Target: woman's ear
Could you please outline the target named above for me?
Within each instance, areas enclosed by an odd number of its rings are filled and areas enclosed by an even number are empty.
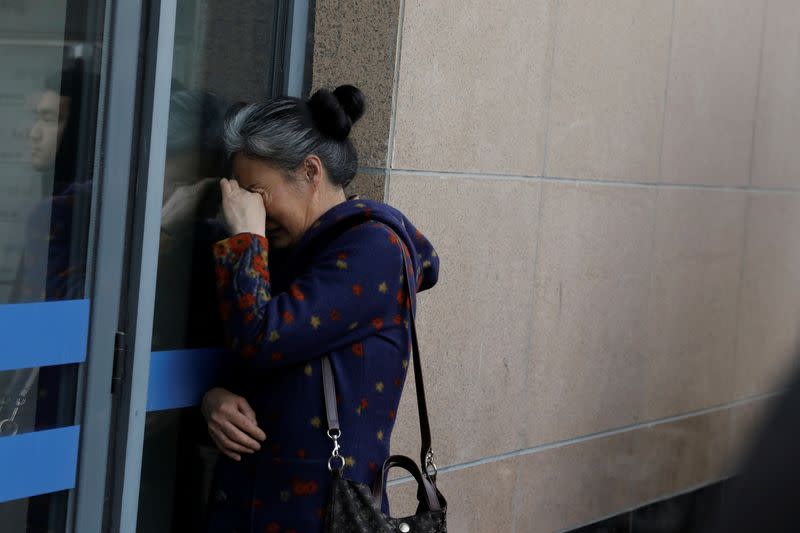
[[[306,157],[302,165],[302,177],[309,182],[308,183],[318,187],[323,183],[326,178],[324,166],[318,156],[312,154]]]

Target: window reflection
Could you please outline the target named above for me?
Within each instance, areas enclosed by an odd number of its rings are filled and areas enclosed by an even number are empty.
[[[92,203],[97,111],[104,3],[88,0],[71,0],[56,3],[46,0],[33,0],[22,2],[0,2],[0,68],[4,74],[0,84],[0,305],[88,298],[86,278],[89,261],[90,213]],[[23,360],[17,369],[0,373],[0,437],[74,424],[78,364],[27,369]],[[68,491],[0,504],[0,523],[4,532],[63,531]],[[42,331],[47,332],[47,323],[42,323]]]

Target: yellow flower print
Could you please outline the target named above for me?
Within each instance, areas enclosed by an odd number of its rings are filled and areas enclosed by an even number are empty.
[[[342,270],[346,270],[348,267],[348,265],[346,261],[341,260],[337,260],[336,265],[338,269]]]
[[[321,425],[321,421],[320,417],[316,416],[310,420],[310,424],[315,428],[319,428]]]
[[[315,315],[313,315],[310,321],[311,325],[315,330],[319,328],[321,324],[321,321],[319,317]]]
[[[312,365],[306,365],[304,369],[304,373],[308,376],[310,376],[313,374],[313,370],[311,366]]]
[[[384,436],[384,434],[382,430],[380,430],[377,432],[377,436],[378,440],[382,441]]]
[[[269,342],[276,342],[280,337],[280,336],[277,330],[272,330],[269,337]]]
[[[280,494],[280,500],[285,503],[290,499],[290,492],[288,491],[281,491]]]
[[[377,382],[375,386],[375,390],[378,392],[383,392],[384,388],[384,386],[383,382]]]
[[[425,260],[423,263],[423,267],[426,268],[432,267],[431,266],[431,262],[429,260]]]
[[[386,294],[388,290],[388,287],[386,282],[382,282],[378,287],[378,291],[384,294]]]
[[[354,330],[358,327],[358,322],[354,322],[351,324],[350,325],[348,329],[351,331]]]
[[[352,467],[354,466],[356,462],[354,458],[355,457],[349,456],[345,458],[345,466],[348,467]]]
[[[409,364],[408,360],[403,360],[402,363],[403,368],[406,369],[407,369]]]

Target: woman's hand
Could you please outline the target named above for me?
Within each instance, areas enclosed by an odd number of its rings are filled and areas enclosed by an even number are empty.
[[[236,181],[222,178],[220,182],[222,194],[222,210],[225,222],[232,234],[249,233],[265,236],[266,213],[263,195],[242,189]]]
[[[202,412],[208,425],[208,430],[211,437],[218,449],[233,460],[240,461],[243,453],[253,453],[261,448],[259,442],[266,440],[266,435],[257,425],[255,413],[246,400],[242,397],[222,388],[213,388],[206,393],[202,401]]]
[[[175,236],[187,232],[191,227],[196,218],[201,202],[216,180],[215,178],[204,178],[193,184],[179,186],[170,194],[161,211],[161,228],[169,235]]]

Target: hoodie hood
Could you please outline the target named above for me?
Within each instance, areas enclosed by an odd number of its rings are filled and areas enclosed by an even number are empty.
[[[384,224],[393,230],[405,244],[410,254],[414,270],[418,278],[418,292],[430,289],[437,283],[439,271],[439,258],[431,243],[410,221],[407,217],[398,210],[386,204],[370,200],[349,200],[334,207],[320,217],[297,244],[293,253],[304,254],[318,247],[347,229],[369,221],[375,221]]]

